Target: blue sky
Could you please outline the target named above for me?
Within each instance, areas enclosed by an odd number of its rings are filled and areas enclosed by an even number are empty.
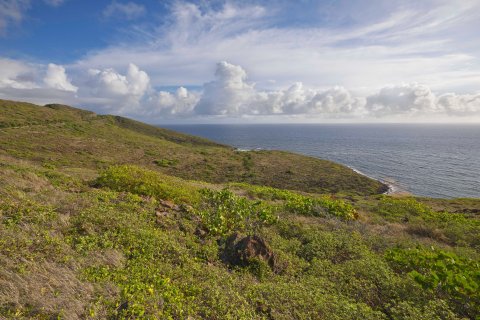
[[[104,113],[119,114],[150,122],[396,122],[401,121],[480,122],[480,41],[476,30],[480,30],[480,1],[473,0],[453,1],[442,0],[404,1],[352,0],[304,1],[162,1],[158,0],[142,1],[110,0],[92,1],[70,0],[0,0],[0,98],[21,100],[39,103],[62,102]]]

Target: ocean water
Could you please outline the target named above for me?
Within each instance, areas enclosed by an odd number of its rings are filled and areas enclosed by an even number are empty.
[[[334,161],[348,166],[366,175],[392,185],[394,189],[409,192],[415,195],[446,198],[467,197],[480,197],[480,125],[427,124],[278,124],[255,125],[175,125],[161,126],[178,131],[203,137],[242,149],[270,149],[285,150]]]

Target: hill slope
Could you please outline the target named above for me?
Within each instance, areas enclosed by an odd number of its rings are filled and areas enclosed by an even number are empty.
[[[382,185],[333,163],[278,151],[242,153],[210,141],[153,127],[124,118],[103,116],[61,105],[38,106],[1,100],[0,105],[0,319],[395,319],[477,319],[480,312],[480,199],[459,199],[449,200],[408,197],[402,198],[374,194]]]
[[[162,172],[184,178],[219,183],[231,181],[239,181],[303,191],[324,193],[333,192],[341,192],[357,194],[376,194],[385,191],[385,186],[376,181],[360,175],[350,169],[332,162],[284,152],[272,151],[250,152],[237,152],[232,148],[203,139],[151,126],[126,118],[110,116],[100,116],[93,113],[61,105],[36,106],[31,104],[0,100],[0,152],[32,160],[38,163],[50,163],[60,167],[78,167],[96,169],[119,163],[134,163],[143,165]]]

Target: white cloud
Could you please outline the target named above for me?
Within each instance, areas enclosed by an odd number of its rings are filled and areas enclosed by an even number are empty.
[[[378,93],[368,97],[366,107],[370,113],[376,116],[383,116],[395,114],[429,113],[440,111],[439,110],[435,96],[427,86],[416,84],[405,84],[400,86],[391,86],[382,88]]]
[[[46,66],[29,64],[24,62],[0,58],[0,97],[40,103],[60,102],[88,108],[96,112],[120,114],[152,122],[170,118],[182,119],[209,118],[237,119],[241,117],[273,117],[277,119],[289,119],[296,116],[309,121],[315,120],[349,119],[349,121],[405,121],[459,119],[476,119],[480,122],[480,94],[437,93],[425,85],[414,83],[383,87],[368,95],[356,94],[341,86],[326,88],[310,88],[298,82],[281,89],[269,90],[258,88],[255,83],[250,81],[246,70],[240,66],[223,61],[218,63],[214,80],[204,84],[201,91],[191,91],[181,86],[174,92],[157,90],[152,86],[149,75],[134,64],[130,64],[120,72],[113,68],[95,69],[71,73],[75,86],[71,83],[64,67],[53,64]]]
[[[43,80],[47,87],[60,90],[76,92],[78,88],[76,86],[72,85],[66,74],[65,69],[61,66],[50,63],[47,69],[46,74]]]
[[[58,65],[50,64],[47,66],[8,59],[0,58],[0,98],[14,100],[25,101],[42,104],[55,102],[78,105],[78,101],[75,96],[75,87],[69,81],[64,68]]]
[[[246,82],[247,75],[245,71],[242,67],[233,65],[224,61],[217,64],[217,68],[215,74],[216,80],[205,84],[203,94],[195,109],[196,114],[213,115],[237,115],[251,112],[248,107],[255,95],[254,87]]]
[[[247,73],[242,67],[230,64],[226,62],[217,63],[216,80],[205,84],[202,96],[194,109],[195,113],[201,115],[223,115],[232,116],[255,115],[285,115],[314,114],[335,117],[360,115],[363,110],[364,99],[352,97],[349,91],[341,87],[335,87],[325,91],[304,88],[302,83],[296,83],[284,90],[268,91],[257,90],[254,84],[247,82]]]
[[[170,86],[201,85],[211,72],[210,66],[220,60],[233,61],[251,70],[258,85],[272,89],[281,89],[295,81],[300,81],[309,87],[319,87],[326,88],[338,85],[370,93],[388,83],[416,82],[427,83],[435,90],[450,91],[449,86],[453,82],[458,89],[478,87],[478,78],[472,76],[480,73],[479,50],[473,30],[480,28],[480,1],[464,1],[457,3],[441,0],[430,0],[421,4],[405,1],[392,1],[388,6],[390,10],[381,10],[386,4],[372,10],[376,3],[346,6],[342,10],[324,14],[345,19],[344,24],[331,26],[324,22],[316,24],[298,26],[279,23],[277,19],[285,19],[277,7],[227,2],[219,6],[200,5],[178,1],[173,3],[170,15],[156,25],[131,27],[132,33],[128,39],[134,38],[138,41],[135,47],[122,44],[94,52],[77,62],[77,68],[110,66],[118,68],[131,61],[148,72],[153,86]],[[367,19],[362,19],[362,15],[352,11],[362,7],[362,12],[371,11]]]
[[[8,87],[20,89],[24,89],[37,87],[36,80],[36,68],[28,64],[23,62],[10,59],[0,58],[0,87]]]
[[[113,1],[104,9],[103,13],[104,17],[109,18],[123,18],[129,20],[137,19],[138,18],[145,14],[145,6],[131,2],[124,3]]]
[[[449,93],[441,95],[438,99],[438,105],[448,114],[459,116],[478,116],[480,113],[480,93],[474,94],[470,94],[458,95],[454,93]]]
[[[147,104],[147,109],[142,112],[141,116],[152,116],[156,117],[163,116],[173,117],[178,116],[182,117],[189,116],[193,116],[193,109],[199,100],[199,94],[190,92],[185,87],[180,87],[173,93],[162,91],[152,94],[149,98]]]
[[[122,74],[111,68],[101,70],[97,69],[92,69],[88,70],[87,78],[84,82],[84,86],[79,89],[80,99],[91,103],[98,108],[111,111],[112,110],[118,113],[131,113],[139,109],[140,103],[150,86],[150,79],[146,72],[142,71],[135,64],[129,64],[125,75]]]

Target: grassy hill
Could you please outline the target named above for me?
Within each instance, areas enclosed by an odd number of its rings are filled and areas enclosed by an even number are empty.
[[[0,319],[405,319],[478,319],[480,312],[480,199],[437,199],[380,195],[386,186],[335,163],[280,151],[244,152],[203,139],[151,126],[121,117],[104,116],[62,105],[35,106],[31,104],[0,100]]]
[[[186,179],[200,180],[218,183],[238,181],[302,191],[323,193],[334,192],[341,192],[353,194],[377,194],[385,191],[385,186],[377,181],[365,177],[344,166],[332,162],[280,151],[238,152],[232,148],[203,139],[151,126],[126,118],[111,116],[104,116],[62,105],[49,105],[42,107],[30,104],[0,100],[0,146],[0,152],[41,164],[48,163],[60,168],[86,168],[94,170],[105,168],[112,164],[133,163]]]

